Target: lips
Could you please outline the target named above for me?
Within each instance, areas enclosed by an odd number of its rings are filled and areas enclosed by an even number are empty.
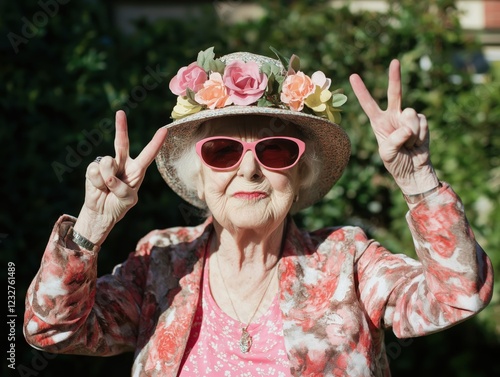
[[[265,192],[257,191],[254,191],[250,192],[237,192],[232,196],[239,199],[248,200],[252,200],[263,199],[267,197],[268,196]]]

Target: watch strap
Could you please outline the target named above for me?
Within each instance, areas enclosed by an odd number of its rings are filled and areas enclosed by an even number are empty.
[[[70,230],[71,234],[71,238],[74,243],[79,246],[85,249],[90,251],[94,251],[96,247],[96,245],[76,231],[72,228]]]
[[[433,188],[422,193],[409,195],[403,193],[403,196],[408,203],[412,204],[416,204],[437,191],[442,187],[441,183],[439,183],[439,185]]]

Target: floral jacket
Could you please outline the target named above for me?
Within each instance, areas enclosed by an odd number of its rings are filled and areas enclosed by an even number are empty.
[[[462,204],[449,186],[445,185],[439,192],[427,198],[408,213],[407,218],[420,261],[398,254],[391,253],[356,227],[339,227],[310,232],[300,230],[291,222],[288,228],[283,255],[279,263],[280,299],[286,348],[293,376],[390,376],[384,344],[384,329],[391,327],[397,337],[413,337],[434,332],[451,326],[477,313],[490,301],[494,275],[489,259],[477,243],[464,215]],[[182,227],[153,231],[140,241],[136,250],[110,274],[96,278],[97,254],[84,250],[70,250],[65,247],[65,235],[75,219],[63,215],[56,224],[43,257],[40,268],[27,293],[24,329],[26,340],[35,347],[50,352],[105,356],[135,350],[132,376],[176,376],[184,351],[199,298],[206,242],[213,227],[210,220],[196,227]]]

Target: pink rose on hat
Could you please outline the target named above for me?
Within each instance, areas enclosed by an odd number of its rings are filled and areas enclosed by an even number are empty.
[[[247,106],[257,101],[263,94],[266,89],[268,81],[267,76],[259,71],[259,66],[254,62],[245,62],[236,60],[230,63],[226,66],[223,77],[223,81],[228,90],[228,92],[232,101],[235,105]]]
[[[172,92],[177,95],[186,96],[186,92],[187,88],[195,92],[196,92],[202,88],[204,83],[207,79],[207,74],[204,69],[199,66],[196,62],[192,62],[189,66],[180,68],[177,73],[177,75],[173,77],[169,84],[169,87]]]

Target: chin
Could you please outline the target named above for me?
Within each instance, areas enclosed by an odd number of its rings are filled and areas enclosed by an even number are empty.
[[[260,211],[256,208],[240,208],[232,212],[231,216],[228,216],[228,220],[235,226],[246,229],[267,227],[266,228],[274,227],[286,217],[286,212],[283,216],[279,216],[275,213],[271,214],[267,211]]]
[[[251,200],[247,201],[235,200],[230,200],[214,206],[208,206],[212,208],[211,212],[216,221],[224,227],[228,228],[235,227],[243,229],[261,228],[275,228],[285,219],[290,209],[286,205],[278,206],[272,205],[271,200]]]

